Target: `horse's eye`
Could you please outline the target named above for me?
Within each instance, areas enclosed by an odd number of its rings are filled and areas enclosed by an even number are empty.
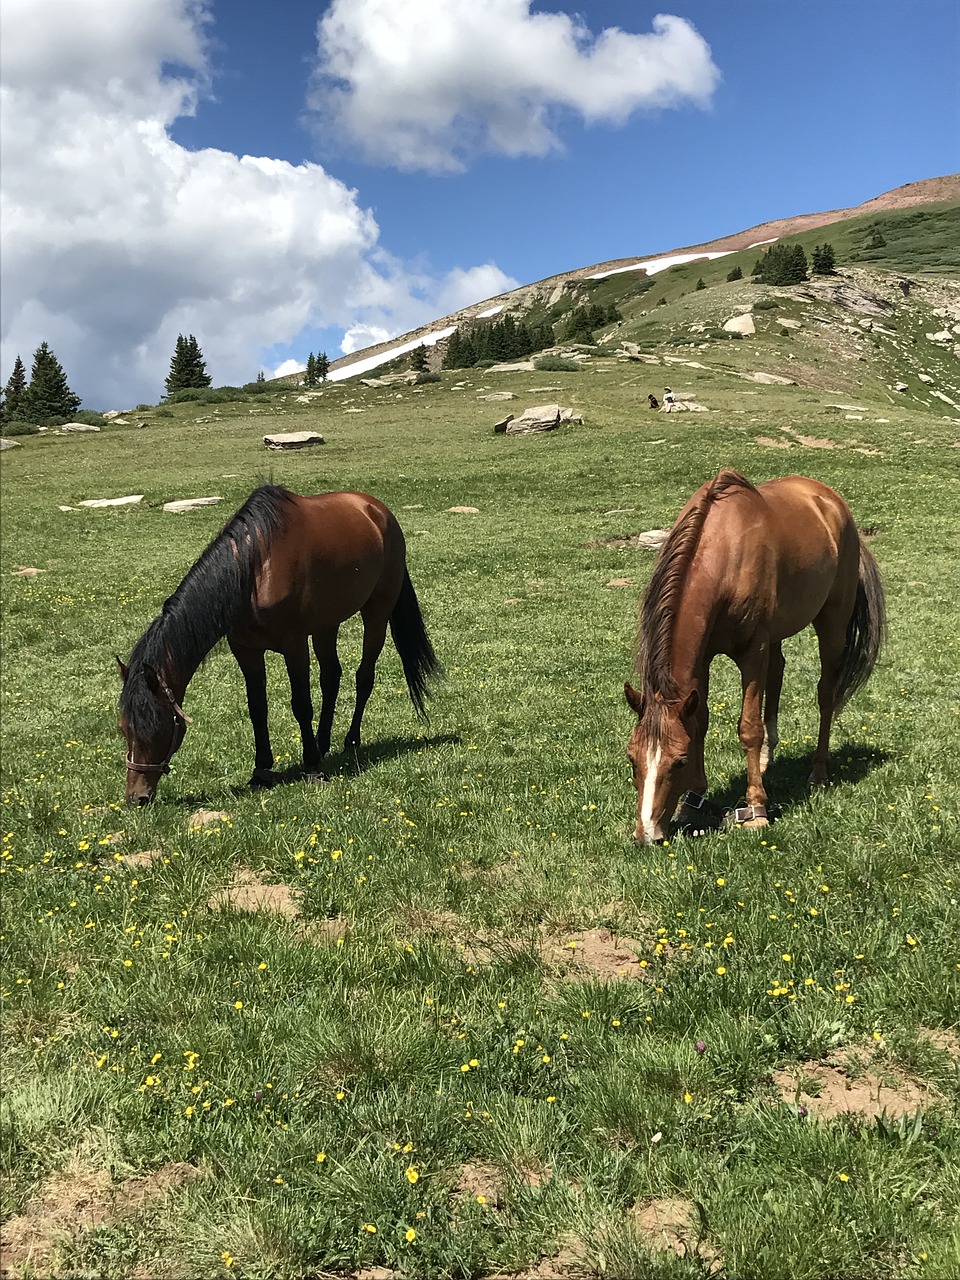
[[[686,767],[688,761],[686,756],[681,756],[671,764],[671,769],[674,771],[678,771]]]

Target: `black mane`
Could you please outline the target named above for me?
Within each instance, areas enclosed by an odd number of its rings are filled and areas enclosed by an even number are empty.
[[[269,484],[258,487],[202,553],[133,648],[120,698],[120,710],[133,737],[148,741],[158,730],[162,706],[142,677],[144,666],[166,671],[168,680],[175,671],[188,680],[216,643],[226,635],[250,607],[259,573],[274,536],[285,528],[289,503],[294,495],[281,486]]]

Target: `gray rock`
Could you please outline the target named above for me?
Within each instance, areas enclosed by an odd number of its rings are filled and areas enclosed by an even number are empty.
[[[83,500],[78,503],[78,507],[91,508],[102,508],[136,504],[142,501],[144,495],[132,495],[114,498]]]
[[[893,388],[896,392],[905,393],[909,390],[908,385],[899,381],[898,383],[894,384]]]
[[[485,402],[490,402],[509,401],[517,399],[517,394],[510,391],[500,391],[484,395],[477,396],[478,401]]]
[[[321,434],[311,431],[294,432],[265,435],[263,441],[266,447],[273,450],[298,449],[323,444],[325,439]]]
[[[203,497],[171,501],[163,504],[163,512],[179,513],[218,504],[224,499],[220,496]]]
[[[934,381],[933,377],[925,373],[920,373],[918,377],[920,381],[928,385],[932,385]]]
[[[97,433],[101,431],[101,427],[97,425],[80,423],[68,423],[58,429],[63,433]]]
[[[763,372],[756,372],[745,375],[752,381],[766,385],[781,385],[788,386],[797,385],[795,380],[778,375],[771,374]]]
[[[733,317],[724,323],[723,328],[725,331],[739,333],[743,335],[753,335],[756,331],[755,325],[752,317],[749,313]]]
[[[802,326],[801,322],[791,318],[783,317],[777,317],[777,323],[782,327],[791,330],[799,330]]]
[[[10,449],[20,447],[20,445],[18,441],[7,438],[0,438],[0,451],[4,451]]]

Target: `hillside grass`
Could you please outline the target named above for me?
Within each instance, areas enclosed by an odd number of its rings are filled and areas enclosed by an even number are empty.
[[[550,374],[469,372],[417,390],[329,386],[307,406],[293,394],[201,412],[189,404],[92,437],[31,437],[3,460],[4,703],[2,770],[4,1234],[34,1241],[33,1276],[306,1278],[387,1266],[399,1275],[476,1277],[530,1268],[559,1254],[576,1275],[670,1277],[942,1278],[960,1273],[957,848],[960,609],[956,591],[957,425],[876,394],[856,423],[814,387],[747,387],[720,368],[682,371],[709,414],[651,414],[645,393],[677,372],[599,359],[549,394]],[[691,492],[724,465],[757,481],[798,471],[838,487],[871,537],[887,590],[891,634],[879,668],[834,730],[835,787],[811,795],[805,783],[815,728],[816,647],[809,632],[788,643],[779,758],[768,779],[779,820],[766,832],[729,831],[640,849],[630,840],[636,804],[624,751],[632,721],[620,690],[631,669],[636,602],[653,563],[627,536],[669,525]],[[388,641],[357,757],[331,756],[328,783],[246,790],[253,752],[240,675],[228,652],[218,649],[190,685],[185,708],[195,720],[151,809],[125,809],[115,667],[231,511],[266,477],[302,492],[358,487],[385,499],[405,527],[411,573],[447,676],[420,727]],[[713,799],[735,804],[744,789],[736,669],[717,660],[707,756]],[[584,413],[585,425],[538,437],[494,437],[502,407],[477,395],[514,389],[519,408],[554,397]],[[223,905],[239,876],[296,891],[296,918]],[[281,771],[299,762],[282,663],[270,669],[271,725]],[[329,443],[313,452],[266,454],[263,433],[317,427]],[[680,1202],[689,1216],[672,1249],[643,1228],[645,1210]],[[863,1113],[832,1114],[818,1073],[874,1092]],[[132,1196],[132,1180],[186,1164],[200,1175],[155,1198]],[[344,628],[340,734],[347,726],[360,629]],[[159,509],[166,499],[215,494],[223,505],[175,517]],[[82,498],[144,493],[136,507],[61,511]],[[77,1189],[104,1181],[100,1216],[77,1210]],[[188,820],[200,807],[224,816],[197,829]]]

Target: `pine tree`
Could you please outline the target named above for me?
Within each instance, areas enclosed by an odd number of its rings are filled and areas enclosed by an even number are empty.
[[[411,368],[414,372],[419,373],[426,372],[428,365],[428,357],[426,347],[422,343],[411,351]]]
[[[740,266],[736,266],[728,273],[726,278],[728,282],[732,282],[740,280],[743,278],[743,273]]]
[[[204,388],[210,386],[211,378],[207,373],[204,360],[195,335],[186,336],[179,334],[177,340],[165,386],[167,396],[181,390],[191,388]]]
[[[316,386],[317,379],[316,370],[316,360],[315,355],[311,352],[308,356],[303,381],[303,385],[308,388],[312,388]]]
[[[330,362],[326,352],[320,352],[317,356],[315,365],[316,377],[321,382],[325,382],[328,376],[330,367]]]
[[[831,275],[836,274],[834,250],[829,243],[822,246],[815,246],[811,258],[811,267],[814,274]]]
[[[20,401],[21,415],[40,422],[51,419],[68,419],[78,410],[82,399],[70,390],[64,370],[46,342],[42,342],[34,354],[30,383]]]
[[[17,420],[20,416],[19,411],[24,399],[27,389],[26,370],[18,353],[11,375],[6,384],[3,394],[3,416],[5,420]]]
[[[265,384],[266,380],[262,370],[258,372],[256,380],[256,384]]]
[[[706,285],[702,277],[698,279],[695,289],[697,291],[701,291],[706,289]]]

